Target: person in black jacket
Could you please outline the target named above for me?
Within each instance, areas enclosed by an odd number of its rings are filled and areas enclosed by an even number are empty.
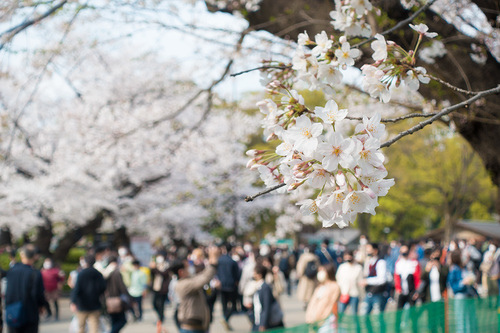
[[[44,295],[44,289],[42,277],[40,272],[32,267],[35,261],[35,257],[36,253],[35,248],[31,245],[27,245],[20,249],[21,262],[14,265],[7,273],[7,287],[5,297],[5,302],[6,306],[18,302],[22,302],[24,307],[24,311],[26,318],[25,324],[18,328],[8,327],[8,333],[37,333],[39,324],[39,314],[46,302]]]
[[[88,322],[88,333],[99,333],[99,320],[102,306],[101,303],[101,298],[106,288],[106,282],[100,272],[96,270],[93,266],[95,262],[95,257],[91,255],[86,255],[82,263],[84,267],[78,275],[76,282],[71,294],[71,310],[76,313],[77,319],[78,319],[79,333],[84,333],[85,331],[87,320]]]
[[[219,262],[217,272],[217,277],[220,282],[220,292],[222,308],[224,318],[220,321],[226,330],[233,330],[229,324],[229,320],[232,314],[236,312],[236,304],[238,297],[238,286],[240,278],[240,271],[237,263],[231,257],[232,245],[227,243],[222,246],[223,255],[219,258]],[[231,307],[227,306],[230,302]]]

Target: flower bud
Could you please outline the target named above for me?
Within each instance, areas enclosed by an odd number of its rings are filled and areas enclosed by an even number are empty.
[[[246,154],[249,157],[256,157],[259,153],[259,151],[255,149],[251,149],[247,151]]]
[[[252,159],[248,161],[246,165],[246,167],[252,169],[255,164],[256,166],[256,162],[255,159]]]

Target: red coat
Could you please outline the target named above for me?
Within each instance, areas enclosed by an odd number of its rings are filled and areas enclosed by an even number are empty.
[[[45,291],[50,292],[58,289],[59,282],[60,283],[64,281],[64,272],[59,269],[60,268],[54,267],[53,268],[47,269],[41,269],[41,272],[43,280]]]

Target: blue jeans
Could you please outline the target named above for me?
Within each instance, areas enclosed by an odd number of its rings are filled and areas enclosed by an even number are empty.
[[[352,310],[352,314],[355,315],[357,315],[359,303],[359,297],[350,297],[349,302],[347,303],[340,303],[339,301],[338,312],[340,314],[341,314],[345,312],[346,308],[350,305]]]
[[[136,315],[137,320],[142,320],[143,313],[142,302],[142,296],[137,296],[139,297],[133,297],[134,300],[137,305],[138,311],[138,313]]]
[[[380,312],[383,312],[387,303],[387,297],[383,294],[385,293],[379,293],[375,294],[367,293],[365,300],[367,304],[366,315],[370,314],[375,304],[378,304]]]

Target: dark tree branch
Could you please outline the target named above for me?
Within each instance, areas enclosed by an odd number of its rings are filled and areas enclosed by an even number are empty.
[[[44,19],[51,15],[64,6],[67,2],[67,0],[63,0],[58,4],[47,11],[41,15],[31,20],[26,20],[22,23],[7,30],[0,34],[0,38],[4,40],[4,42],[0,43],[0,50],[2,50],[6,43],[11,40],[14,36],[27,28],[38,23]]]
[[[282,183],[267,189],[252,196],[248,196],[243,199],[247,202],[250,202],[254,200],[256,198],[265,194],[269,193],[282,187],[286,185],[286,183]]]
[[[462,102],[449,107],[443,109],[437,113],[431,118],[422,122],[407,130],[399,134],[394,138],[382,144],[380,148],[388,147],[403,137],[414,133],[420,130],[426,126],[432,124],[433,122],[450,113],[461,108],[466,108],[471,104],[477,100],[481,98],[489,95],[496,94],[500,93],[500,85],[495,88],[483,91],[468,99]]]

